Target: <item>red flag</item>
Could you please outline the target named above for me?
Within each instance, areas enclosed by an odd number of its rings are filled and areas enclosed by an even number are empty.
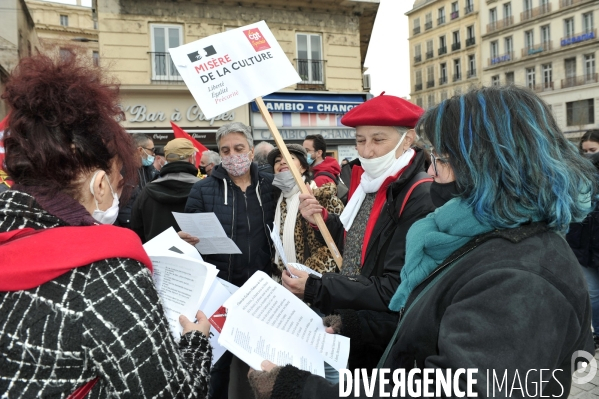
[[[187,139],[191,141],[193,145],[198,151],[196,155],[196,167],[198,167],[203,152],[208,150],[207,148],[195,139],[173,122],[171,121],[172,126],[175,138],[183,138]]]

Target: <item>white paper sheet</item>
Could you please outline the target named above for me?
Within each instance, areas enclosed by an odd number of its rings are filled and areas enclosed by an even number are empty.
[[[284,252],[284,248],[282,242],[280,238],[280,234],[276,224],[273,224],[273,229],[271,230],[269,226],[267,226],[269,230],[272,241],[278,254],[286,269],[292,278],[298,278],[298,276],[294,275],[291,270],[288,266],[290,265],[297,269],[317,276],[322,278],[322,274],[315,271],[304,265],[297,263],[288,263]]]
[[[294,295],[263,272],[258,271],[235,293],[223,304],[229,312],[232,309],[240,309],[257,319],[273,327],[290,333],[318,350],[324,360],[337,370],[346,367],[349,354],[350,344],[349,338],[339,335],[326,333],[321,317]],[[225,327],[232,320],[228,315]]]
[[[283,366],[289,364],[317,375],[324,377],[324,365],[322,357],[316,349],[306,344],[299,338],[287,332],[279,330],[251,316],[239,308],[232,308],[228,313],[226,322],[219,339],[219,343],[228,349],[251,367],[257,370],[261,370],[261,364],[262,360],[268,360],[279,366]]]
[[[313,270],[310,268],[302,264],[296,263],[289,263],[287,264],[301,271],[303,271],[316,276],[318,277],[322,277],[322,274]],[[289,270],[289,267],[286,268]]]
[[[159,252],[154,250],[152,255],[149,255],[153,265],[153,274],[154,282],[165,311],[165,315],[168,321],[175,340],[178,341],[182,332],[182,328],[179,322],[179,316],[183,313],[189,320],[194,320],[200,304],[204,299],[218,272],[215,266],[207,263],[167,251]]]
[[[158,251],[159,252],[166,250],[191,257],[200,261],[204,261],[196,248],[180,238],[173,227],[171,227],[144,244],[143,246],[146,252],[149,256],[154,252]]]
[[[237,246],[234,241],[228,238],[219,220],[213,212],[201,213],[182,213],[172,212],[174,217],[181,230],[200,239],[200,241],[196,246],[199,252],[206,255],[213,254],[241,254],[241,250]]]

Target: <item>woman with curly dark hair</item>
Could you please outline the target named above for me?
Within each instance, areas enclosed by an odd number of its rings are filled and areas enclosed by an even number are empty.
[[[7,83],[3,98],[11,108],[4,143],[6,151],[5,166],[16,185],[0,194],[0,368],[0,396],[26,398],[51,397],[206,397],[211,352],[207,337],[209,326],[204,315],[198,312],[198,324],[181,317],[184,335],[175,343],[151,277],[151,263],[135,233],[112,225],[118,213],[119,198],[126,183],[134,183],[138,166],[131,139],[117,121],[124,115],[118,105],[118,86],[107,82],[100,69],[84,66],[74,54],[67,59],[56,61],[41,55],[21,60]]]

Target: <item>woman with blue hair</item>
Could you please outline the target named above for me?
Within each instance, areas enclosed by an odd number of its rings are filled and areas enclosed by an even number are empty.
[[[401,282],[388,308],[399,313],[399,319],[362,311],[358,327],[329,323],[335,332],[359,339],[359,335],[347,332],[377,332],[380,340],[389,343],[378,367],[392,371],[380,380],[369,398],[383,396],[381,388],[388,393],[410,374],[419,373],[420,379],[412,379],[418,390],[404,381],[402,396],[418,396],[430,391],[435,396],[464,396],[467,390],[480,397],[500,395],[568,397],[571,385],[573,363],[583,350],[593,352],[590,303],[583,276],[576,258],[562,236],[571,222],[582,220],[591,210],[597,191],[593,168],[562,135],[546,104],[528,90],[512,86],[485,88],[452,98],[427,111],[418,123],[419,132],[433,145],[429,173],[436,179],[431,188],[432,199],[439,207],[427,217],[413,224],[407,235],[406,261],[401,273]],[[279,367],[263,362],[265,372],[251,372],[250,378],[259,398],[331,398],[356,386],[332,386],[323,379],[289,366]],[[450,375],[450,384],[443,384],[433,375],[446,377]],[[366,397],[367,391],[352,391],[351,396]],[[434,374],[424,375],[425,369],[432,369]]]

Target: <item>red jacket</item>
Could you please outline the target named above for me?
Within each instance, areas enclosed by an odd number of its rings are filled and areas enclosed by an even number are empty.
[[[327,172],[333,176],[338,177],[341,171],[341,167],[335,158],[331,157],[325,157],[323,162],[312,168],[314,177],[315,175],[314,181],[318,188],[324,184],[329,183],[337,183],[331,177],[324,174],[318,174],[322,172]]]

